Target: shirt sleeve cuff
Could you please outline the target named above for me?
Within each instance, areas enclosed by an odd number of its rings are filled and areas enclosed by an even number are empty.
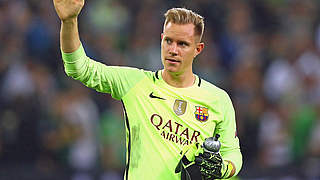
[[[84,49],[81,43],[79,47],[76,51],[75,51],[71,53],[67,53],[63,52],[63,51],[61,48],[62,58],[65,62],[72,63],[77,60],[84,56],[86,56]]]
[[[224,160],[226,160],[230,161],[234,164],[236,169],[235,170],[235,174],[232,176],[236,176],[238,174],[242,167],[242,156],[240,151],[236,153],[231,153],[228,155],[223,157]]]

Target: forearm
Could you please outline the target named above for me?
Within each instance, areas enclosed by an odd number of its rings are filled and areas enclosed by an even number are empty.
[[[77,18],[75,18],[65,21],[61,21],[60,40],[60,42],[61,50],[66,53],[71,53],[75,51],[79,48],[81,43],[80,40],[79,35]]]

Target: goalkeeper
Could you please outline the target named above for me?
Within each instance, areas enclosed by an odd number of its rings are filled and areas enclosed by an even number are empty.
[[[164,68],[155,72],[148,71],[134,68],[114,66],[108,66],[93,60],[87,56],[81,43],[78,31],[78,16],[85,3],[85,0],[53,0],[55,9],[61,21],[60,42],[65,71],[68,76],[80,81],[85,85],[99,92],[111,94],[113,98],[121,101],[124,107],[126,131],[126,147],[127,145],[125,179],[176,180],[187,178],[186,174],[190,175],[196,179],[216,179],[229,178],[238,174],[242,165],[242,158],[239,145],[239,140],[236,135],[236,125],[233,105],[227,93],[221,89],[197,76],[192,70],[194,58],[199,55],[204,48],[204,44],[201,40],[204,29],[203,17],[190,10],[182,8],[171,8],[165,14],[165,18],[161,40],[161,60]],[[206,153],[201,145],[207,137],[211,137],[216,134],[220,134],[221,150],[217,153]],[[189,167],[194,167],[195,171],[189,171]]]

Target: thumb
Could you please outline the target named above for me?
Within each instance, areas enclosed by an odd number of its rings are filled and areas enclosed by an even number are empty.
[[[202,149],[198,143],[194,143],[196,144],[191,144],[185,154],[186,158],[190,161],[191,161],[191,162],[195,160],[195,156],[197,156],[198,155],[200,150]]]
[[[201,164],[203,162],[203,158],[200,156],[196,156],[195,159],[195,163],[197,164]]]

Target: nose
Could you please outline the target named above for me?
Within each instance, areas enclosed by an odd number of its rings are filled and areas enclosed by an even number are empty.
[[[177,44],[176,43],[172,43],[169,48],[169,54],[173,56],[179,55],[178,54]]]

